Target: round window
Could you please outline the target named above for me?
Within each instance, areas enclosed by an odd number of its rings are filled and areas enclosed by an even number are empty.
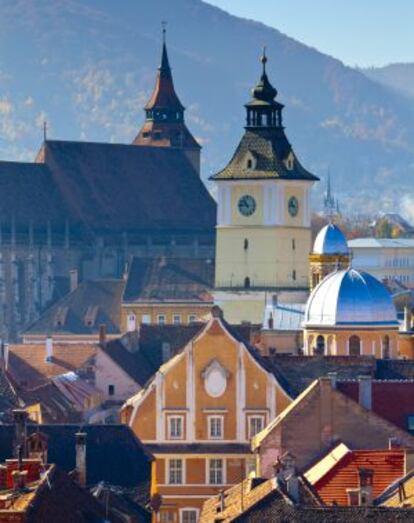
[[[226,389],[227,381],[226,377],[222,369],[217,368],[211,369],[205,379],[205,387],[208,394],[213,397],[220,397],[224,393]]]

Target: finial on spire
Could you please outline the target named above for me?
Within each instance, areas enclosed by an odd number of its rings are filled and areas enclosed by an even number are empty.
[[[161,23],[162,29],[162,34],[163,44],[167,43],[166,42],[166,33],[167,21],[163,20]]]
[[[260,60],[263,66],[263,74],[267,73],[266,72],[266,65],[267,61],[266,50],[266,46],[263,46],[263,52],[261,57]]]

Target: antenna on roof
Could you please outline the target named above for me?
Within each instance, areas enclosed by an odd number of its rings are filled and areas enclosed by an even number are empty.
[[[48,121],[44,120],[43,125],[43,140],[46,141],[47,139],[47,122]]]

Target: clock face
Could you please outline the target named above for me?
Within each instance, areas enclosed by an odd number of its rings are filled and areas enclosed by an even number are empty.
[[[244,195],[239,199],[238,206],[239,212],[244,216],[250,216],[255,212],[256,208],[256,202],[254,198],[252,196],[248,195]]]
[[[299,209],[299,204],[298,200],[295,196],[291,196],[288,202],[288,210],[289,214],[293,217],[297,216]]]

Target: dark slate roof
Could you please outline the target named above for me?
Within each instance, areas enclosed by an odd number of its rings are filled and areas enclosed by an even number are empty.
[[[376,360],[372,357],[361,357],[321,356],[297,356],[280,354],[276,355],[262,357],[265,367],[275,375],[281,385],[292,398],[296,397],[302,392],[316,379],[320,377],[326,377],[330,373],[337,373],[337,380],[344,379],[351,379],[363,375],[375,376],[376,366]]]
[[[121,488],[106,484],[101,481],[93,490],[94,497],[100,501],[104,506],[108,506],[111,515],[119,515],[121,514],[128,517],[128,523],[151,523],[151,512],[142,506],[137,502],[135,489],[131,492]],[[142,500],[145,505],[148,499]]]
[[[71,479],[67,474],[53,466],[46,479],[41,480],[32,499],[28,502],[26,511],[24,521],[28,523],[42,522],[65,523],[92,523],[105,520],[105,506],[96,499],[86,490],[82,488]],[[110,520],[119,523],[123,520],[115,515]],[[24,491],[21,497],[25,497]]]
[[[155,454],[159,453],[176,454],[201,454],[236,454],[243,453],[250,454],[251,449],[249,444],[229,443],[217,442],[216,444],[212,443],[205,443],[183,444],[176,443],[168,444],[170,443],[162,444],[149,444],[145,446],[151,453]]]
[[[33,221],[33,227],[40,226],[44,229],[49,221],[62,228],[63,233],[65,220],[68,210],[63,197],[57,185],[54,181],[53,175],[47,165],[40,163],[31,163],[0,161],[0,191],[2,195],[0,202],[0,220],[3,226],[2,234],[6,233],[4,225],[14,219],[17,231],[21,231],[27,234],[30,221]]]
[[[108,334],[120,334],[120,317],[121,299],[125,284],[124,280],[88,280],[80,283],[76,289],[65,296],[44,312],[40,318],[27,328],[23,335],[38,334],[77,334],[81,335],[98,334],[100,324],[105,324]],[[93,318],[93,323],[89,325],[87,321],[88,310]],[[64,318],[63,323],[59,324],[58,320]]]
[[[127,425],[66,425],[28,425],[28,434],[40,431],[48,436],[48,461],[55,464],[64,471],[69,472],[75,469],[75,433],[81,431],[87,433],[87,451],[86,455],[87,467],[87,485],[93,485],[102,481],[124,487],[134,487],[150,480],[150,464],[152,457]],[[0,458],[1,462],[13,455],[15,429],[13,425],[0,425]]]
[[[120,338],[109,342],[100,346],[100,349],[110,358],[142,388],[158,369],[161,363],[158,364],[158,359],[158,358],[148,358],[145,350],[138,347],[132,351],[127,348],[129,342],[125,343],[124,338]],[[160,352],[161,354],[162,347],[160,347]],[[127,339],[129,335],[124,336]],[[157,362],[154,364],[155,359]]]
[[[122,302],[147,302],[151,301],[160,302],[166,301],[181,302],[213,302],[211,291],[214,285],[214,264],[212,260],[192,258],[181,258],[167,259],[163,257],[156,259],[146,259],[134,257],[131,262]]]
[[[289,154],[292,150],[291,146],[286,137],[283,128],[261,128],[255,130],[247,129],[232,158],[227,166],[221,171],[210,178],[214,180],[227,179],[269,179],[273,178],[291,180],[304,180],[315,181],[319,179],[304,168],[295,157],[294,166],[292,170],[288,170],[284,162],[288,158]],[[249,170],[245,164],[246,160],[246,156],[249,152],[253,155],[256,161],[256,167]]]
[[[89,237],[97,233],[114,234],[121,232],[137,233],[144,232],[214,232],[216,205],[185,153],[178,148],[141,146],[118,144],[46,140],[39,152],[36,163],[0,161],[0,189],[3,196],[0,202],[0,218],[4,229],[10,228],[10,222],[14,219],[17,231],[27,232],[31,219],[35,230],[42,228],[50,221],[54,229],[60,228],[63,238],[65,219],[69,221],[71,232],[81,233]]]
[[[215,203],[184,152],[176,148],[152,147],[118,144],[60,141],[46,141],[44,155],[46,163],[53,175],[53,182],[61,193],[69,211],[72,221],[80,223],[89,231],[108,233],[147,231],[213,231],[215,224]]]

